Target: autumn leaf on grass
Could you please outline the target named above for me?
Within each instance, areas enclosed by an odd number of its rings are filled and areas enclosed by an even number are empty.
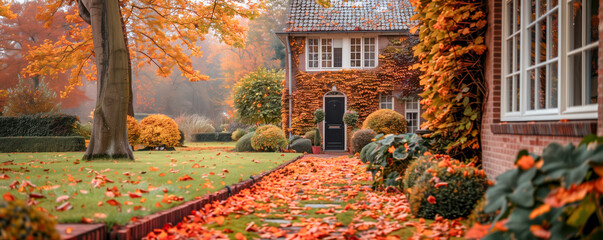
[[[236,233],[235,235],[235,239],[238,240],[245,240],[247,239],[243,234],[239,232],[240,233]]]
[[[16,189],[17,187],[18,184],[19,186],[19,181],[15,180],[9,185],[10,190],[11,189]]]
[[[1,174],[0,177],[0,179],[4,180],[9,179],[11,178],[9,176],[5,174]]]
[[[45,196],[41,194],[37,193],[30,193],[29,196],[29,198],[36,199],[45,198]]]
[[[58,211],[64,211],[72,209],[72,205],[68,202],[66,202],[62,204],[61,205],[56,207],[55,209]]]
[[[200,168],[200,165],[196,163],[190,168]]]
[[[154,167],[150,167],[150,171],[158,171],[159,169],[160,168]]]
[[[112,206],[119,206],[122,204],[120,203],[114,199],[109,199],[111,200],[107,200],[106,203],[110,204]]]
[[[6,201],[10,202],[15,200],[15,198],[10,192],[6,192],[3,196],[3,199]]]
[[[227,169],[222,169],[222,172],[227,173],[229,173],[229,170]]]
[[[67,195],[63,195],[56,198],[56,203],[61,203],[59,202],[65,201],[69,199],[69,196]]]
[[[129,197],[132,198],[141,198],[142,196],[142,195],[138,193],[134,193],[128,192]]]
[[[108,216],[104,213],[96,213],[95,212],[94,217],[97,218],[103,219],[107,217]]]
[[[225,220],[225,217],[223,216],[217,216],[219,217],[215,217],[214,220],[219,226],[222,226]]]
[[[182,181],[195,180],[187,174],[179,178],[178,179],[177,181]]]

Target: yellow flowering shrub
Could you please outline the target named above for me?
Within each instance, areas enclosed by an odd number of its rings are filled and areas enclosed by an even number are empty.
[[[381,109],[370,114],[366,119],[363,124],[363,129],[371,129],[377,133],[390,134],[401,134],[406,133],[407,129],[407,123],[405,118],[400,114],[392,110],[386,109]]]
[[[127,128],[129,144],[133,146],[136,144],[140,136],[140,128],[139,124],[135,118],[130,116],[127,116]]]
[[[285,148],[287,144],[287,140],[285,135],[283,131],[279,127],[272,125],[265,125],[260,127],[255,131],[254,135],[251,139],[251,147],[257,151],[263,152],[274,151],[279,151],[284,148]]]
[[[140,123],[140,136],[138,142],[148,147],[157,147],[162,146],[169,147],[173,147],[177,145],[180,138],[180,134],[178,128],[178,126],[173,119],[165,115],[159,114],[154,114],[156,115],[151,115],[143,119]]]
[[[60,235],[55,228],[56,221],[47,214],[38,210],[34,207],[28,206],[24,201],[20,200],[4,201],[0,200],[0,239],[60,239]]]

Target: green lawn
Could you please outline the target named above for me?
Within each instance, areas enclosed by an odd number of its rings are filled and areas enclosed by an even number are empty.
[[[258,174],[273,168],[300,155],[292,153],[243,153],[227,152],[235,145],[231,142],[224,143],[187,143],[184,148],[177,148],[177,151],[135,151],[136,161],[80,161],[83,152],[67,153],[0,153],[0,176],[6,174],[7,179],[0,178],[0,194],[4,195],[8,192],[16,198],[26,200],[29,193],[42,194],[44,198],[37,199],[39,206],[58,218],[58,222],[81,222],[83,217],[93,219],[97,222],[106,222],[109,226],[115,223],[123,224],[129,221],[132,217],[145,215],[180,204],[185,201],[222,189],[226,185],[230,185],[249,178],[253,174]],[[107,180],[100,180],[105,184],[95,188],[93,181],[97,175],[104,175]],[[57,211],[56,208],[68,201],[72,208],[65,211]],[[117,187],[121,196],[112,197],[106,190]],[[144,190],[140,197],[133,198],[127,193],[136,193],[138,189]],[[35,187],[18,188],[25,181],[30,181]],[[62,196],[69,196],[68,200],[59,203],[55,200]],[[166,203],[171,194],[173,198],[183,198],[182,200]],[[15,190],[9,187],[13,181],[20,181]],[[179,177],[184,179],[186,174],[194,180],[179,181]],[[110,199],[116,200],[120,205],[112,206]]]

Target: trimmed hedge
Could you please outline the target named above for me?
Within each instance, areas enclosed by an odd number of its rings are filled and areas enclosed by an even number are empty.
[[[228,142],[233,141],[232,138],[232,133],[226,132],[214,132],[210,133],[202,133],[192,134],[191,137],[191,142]]]
[[[84,137],[78,136],[46,136],[44,137],[30,136],[24,137],[0,137],[0,152],[59,152],[82,151],[86,150]]]
[[[55,114],[36,114],[34,115],[25,115],[16,117],[4,116],[0,116],[0,137],[31,136],[72,136],[76,135],[75,130],[75,126],[78,121],[77,117],[71,115]]]

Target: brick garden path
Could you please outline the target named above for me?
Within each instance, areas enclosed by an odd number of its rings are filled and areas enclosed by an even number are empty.
[[[218,239],[250,239],[254,238],[271,239],[400,239],[428,237],[443,238],[463,236],[464,227],[456,221],[441,219],[430,221],[412,218],[405,196],[401,193],[386,193],[372,191],[370,185],[370,173],[366,173],[366,166],[361,163],[358,158],[350,158],[334,154],[307,155],[294,163],[265,177],[251,188],[247,189],[225,201],[208,204],[205,209],[195,213],[176,226],[158,230],[148,235],[149,239],[180,239],[195,238]],[[253,216],[253,221],[243,216]],[[236,228],[237,224],[245,228]]]

